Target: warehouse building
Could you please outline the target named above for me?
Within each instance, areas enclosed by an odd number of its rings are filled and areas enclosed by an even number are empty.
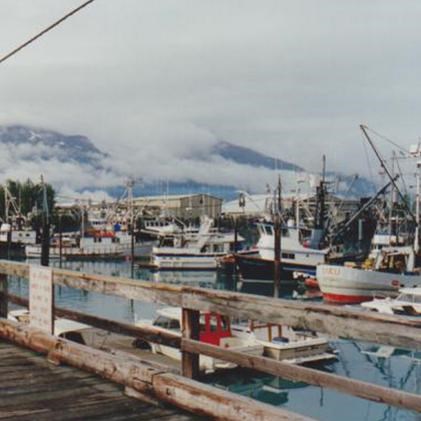
[[[153,214],[163,214],[183,219],[187,219],[200,217],[202,215],[207,215],[213,218],[219,217],[221,213],[223,199],[207,194],[193,194],[189,195],[172,195],[156,196],[138,197],[133,199],[134,207],[139,210],[141,209]]]

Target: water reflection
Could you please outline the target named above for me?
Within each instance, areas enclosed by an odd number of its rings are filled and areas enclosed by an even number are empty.
[[[221,388],[228,390],[288,409],[318,419],[351,421],[358,420],[421,421],[421,416],[410,412],[357,398],[330,390],[288,381],[271,376],[246,370],[235,370],[221,374],[217,373],[205,380]],[[421,363],[419,354],[356,342],[338,340],[333,342],[333,346],[338,349],[338,361],[320,369],[340,375],[419,394],[421,393]],[[61,287],[56,287],[56,305],[117,320],[132,322],[141,318],[153,318],[158,304],[132,301],[123,298],[92,293]],[[134,278],[155,282],[161,282],[230,290],[237,290],[249,293],[272,296],[272,286],[268,284],[243,284],[234,277],[213,272],[154,272],[144,269],[137,269],[134,274]],[[83,272],[130,277],[130,263],[122,262],[64,262],[62,267]],[[10,288],[11,293],[27,296],[28,286],[26,281],[11,277]],[[282,295],[287,298],[297,295],[290,290],[282,290]]]

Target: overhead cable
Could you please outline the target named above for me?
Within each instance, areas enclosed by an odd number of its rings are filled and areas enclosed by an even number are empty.
[[[55,22],[31,38],[27,41],[16,48],[4,56],[0,58],[0,64],[4,62],[26,47],[51,30],[59,25],[67,19],[95,1],[96,0],[89,0],[87,1],[71,11]]]

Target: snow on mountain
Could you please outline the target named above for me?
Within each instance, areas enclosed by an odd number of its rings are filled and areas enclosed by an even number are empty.
[[[102,190],[114,196],[119,195],[127,177],[134,175],[145,180],[142,186],[138,185],[135,194],[189,193],[204,192],[224,197],[235,197],[238,190],[247,190],[253,193],[265,191],[267,184],[275,185],[278,174],[281,176],[285,192],[289,192],[297,186],[297,180],[306,181],[300,185],[301,192],[310,191],[314,188],[315,175],[306,173],[304,169],[293,163],[265,155],[253,149],[240,146],[224,141],[218,141],[208,150],[198,155],[191,154],[168,161],[153,163],[158,169],[153,176],[140,165],[130,169],[137,172],[127,173],[126,165],[119,165],[125,157],[114,157],[102,151],[86,136],[78,135],[66,135],[50,130],[33,128],[22,125],[0,126],[0,178],[4,180],[8,178],[16,179],[37,178],[41,174],[60,191],[95,191]],[[330,173],[328,178],[332,180],[331,188],[334,193],[356,196],[372,195],[374,189],[372,184],[364,178],[354,178],[353,176]],[[167,169],[167,175],[158,179],[157,174],[164,174]],[[144,152],[139,148],[139,157]]]

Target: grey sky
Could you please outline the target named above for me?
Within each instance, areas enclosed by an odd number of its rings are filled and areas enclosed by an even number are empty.
[[[55,129],[67,133],[85,133],[101,148],[115,154],[117,167],[171,177],[204,171],[186,159],[194,150],[204,150],[220,138],[292,161],[311,170],[319,169],[319,157],[325,151],[331,168],[348,172],[368,172],[358,126],[362,121],[406,146],[414,142],[421,133],[420,123],[421,3],[410,0],[397,1],[269,0],[165,0],[152,2],[141,0],[99,0],[0,67],[0,124],[21,123]],[[5,53],[77,5],[82,0],[0,0],[0,54]],[[200,177],[205,180],[211,173],[210,165]]]

